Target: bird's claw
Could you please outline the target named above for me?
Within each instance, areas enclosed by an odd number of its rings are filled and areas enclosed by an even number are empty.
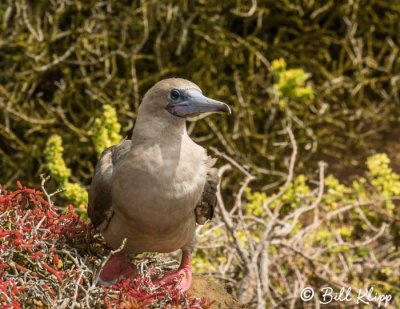
[[[138,275],[138,270],[134,268],[131,262],[123,255],[117,253],[108,260],[101,271],[98,282],[101,285],[108,287],[117,283],[121,280],[125,278],[130,278],[134,277]]]
[[[161,286],[165,286],[170,285],[176,287],[182,291],[186,291],[190,288],[192,280],[192,273],[190,268],[186,267],[178,269],[178,270],[171,273],[167,274],[163,277],[159,279],[154,280],[154,283],[161,287]]]

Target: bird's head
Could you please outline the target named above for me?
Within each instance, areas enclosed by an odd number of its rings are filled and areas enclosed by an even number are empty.
[[[203,95],[199,87],[195,84],[187,80],[178,78],[171,78],[169,79],[164,79],[153,86],[146,94],[140,106],[140,110],[145,110],[151,114],[166,117],[174,117],[184,119],[193,117],[205,113],[232,113],[228,105],[222,102],[211,99]]]

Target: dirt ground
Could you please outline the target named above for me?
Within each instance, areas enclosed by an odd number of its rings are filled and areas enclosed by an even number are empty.
[[[206,297],[214,302],[212,308],[225,309],[245,309],[250,307],[242,305],[230,294],[226,291],[224,284],[216,282],[204,276],[195,275],[193,279],[192,285],[189,291],[191,295],[198,297]]]

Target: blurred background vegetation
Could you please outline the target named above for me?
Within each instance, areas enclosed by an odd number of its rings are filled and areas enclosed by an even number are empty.
[[[383,198],[384,212],[368,214],[368,218],[378,225],[385,221],[392,230],[385,235],[392,246],[384,249],[395,256],[398,267],[399,221],[397,203],[387,204],[386,200],[398,195],[398,179],[390,168],[387,156],[371,157],[367,170],[365,162],[372,154],[386,152],[395,170],[400,167],[400,146],[398,135],[400,120],[400,46],[400,1],[368,0],[329,1],[307,0],[286,1],[256,0],[141,1],[57,0],[2,0],[0,8],[0,182],[11,188],[19,178],[26,184],[38,185],[40,173],[51,173],[54,188],[65,187],[64,197],[82,210],[86,207],[86,189],[90,183],[96,161],[102,150],[129,135],[134,124],[138,105],[145,92],[156,82],[166,77],[182,77],[195,81],[208,96],[230,103],[234,114],[230,117],[212,116],[189,124],[189,131],[195,141],[206,147],[213,147],[235,161],[254,178],[243,199],[250,214],[263,219],[261,205],[287,182],[293,147],[286,128],[290,126],[296,141],[297,151],[294,182],[291,194],[280,197],[276,203],[293,205],[281,207],[285,215],[316,193],[309,185],[318,181],[318,161],[323,160],[329,163],[325,173],[336,175],[327,182],[338,192],[343,189],[353,200]],[[351,213],[348,218],[341,218],[315,237],[320,245],[331,244],[332,228],[341,230],[350,242],[368,235],[366,230],[348,227],[355,219]],[[223,176],[222,191],[225,199],[233,203],[242,181],[242,170],[234,169]],[[243,278],[248,271],[242,262],[233,265],[225,278]],[[340,194],[321,200],[329,205],[344,205],[350,201]],[[390,170],[384,175],[375,176],[383,165]],[[205,263],[209,270],[212,264],[203,256],[197,264]],[[394,282],[388,289],[399,293],[398,283]],[[277,304],[279,297],[272,295],[269,304]],[[350,273],[347,279],[359,286],[359,281],[351,281],[355,274]],[[383,276],[374,274],[374,280],[382,280]],[[330,253],[336,256],[343,255],[342,251]],[[231,235],[224,240],[228,242],[235,238]],[[242,236],[253,239],[257,234]],[[367,187],[362,196],[362,183]]]
[[[396,139],[399,117],[400,60],[399,56],[400,16],[400,1],[366,1],[92,1],[47,1],[5,0],[0,2],[0,157],[1,183],[14,182],[17,177],[36,184],[39,174],[45,171],[45,145],[50,135],[57,134],[63,139],[65,164],[74,171],[71,176],[76,183],[89,184],[97,154],[91,133],[106,104],[115,108],[122,127],[121,136],[129,135],[134,123],[137,107],[145,91],[162,78],[176,76],[192,79],[210,96],[228,102],[233,107],[233,116],[224,118],[215,116],[190,125],[191,135],[204,146],[213,145],[257,172],[262,184],[284,181],[288,140],[282,129],[290,116],[300,152],[297,170],[312,172],[316,169],[316,159],[324,159],[346,176],[356,173],[366,157],[377,149],[384,150],[388,138]],[[280,106],[274,86],[279,78],[271,66],[272,60],[285,59],[288,69],[301,69],[308,74],[308,83],[315,95],[304,100],[292,96],[290,102]]]

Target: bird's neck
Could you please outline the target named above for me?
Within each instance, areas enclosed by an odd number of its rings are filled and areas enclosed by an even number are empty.
[[[172,141],[179,141],[188,136],[186,128],[186,120],[175,117],[157,117],[153,115],[149,116],[143,115],[139,115],[136,120],[135,126],[132,133],[132,140],[139,140],[148,141],[163,140],[171,142]]]

